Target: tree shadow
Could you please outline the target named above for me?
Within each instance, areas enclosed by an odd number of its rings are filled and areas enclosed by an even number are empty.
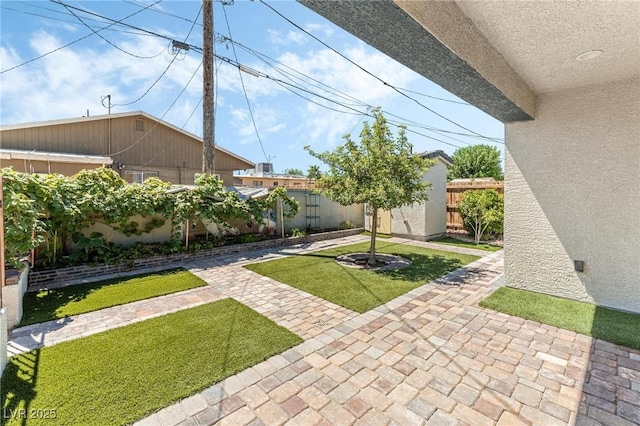
[[[422,282],[426,284],[462,267],[463,263],[460,259],[454,258],[449,258],[439,255],[426,255],[411,253],[412,254],[389,253],[410,259],[412,263],[410,267],[389,271],[380,271],[378,273],[394,280],[401,280],[413,282]],[[462,283],[464,279],[460,278],[458,282]]]
[[[164,271],[125,276],[95,282],[72,285],[64,287],[43,290],[36,292],[27,292],[23,298],[23,319],[20,326],[25,326],[31,324],[59,319],[66,316],[60,316],[58,311],[66,305],[84,300],[94,293],[104,288],[122,283],[125,280],[129,280],[154,275],[168,275],[185,270],[182,268],[172,268]]]
[[[25,425],[29,419],[30,405],[36,395],[35,389],[38,372],[40,356],[40,348],[32,351],[13,356],[9,360],[2,375],[0,388],[0,393],[2,401],[2,409],[1,424],[6,424],[11,420],[16,419],[20,420],[20,424]]]

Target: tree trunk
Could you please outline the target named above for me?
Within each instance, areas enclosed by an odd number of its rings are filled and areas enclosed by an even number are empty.
[[[378,209],[373,209],[373,212],[370,226],[371,232],[370,253],[368,263],[370,265],[374,265],[377,263],[375,255],[375,245],[376,241],[377,229]]]

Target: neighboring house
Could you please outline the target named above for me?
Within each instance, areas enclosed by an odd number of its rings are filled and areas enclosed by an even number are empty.
[[[499,120],[505,123],[505,285],[591,302],[600,305],[640,313],[640,60],[640,8],[637,2],[396,1],[357,2],[318,0],[299,1],[388,55]]]
[[[385,234],[425,241],[444,236],[446,232],[446,204],[447,168],[452,165],[453,161],[447,154],[439,150],[417,154],[424,158],[437,159],[436,163],[425,173],[423,180],[430,182],[432,186],[430,191],[428,200],[422,203],[417,203],[388,211],[380,210],[378,216],[377,231]],[[365,216],[365,228],[370,231],[370,222],[371,216]]]
[[[250,187],[257,188],[264,187],[268,188],[281,186],[286,188],[297,189],[303,189],[314,188],[314,180],[301,175],[279,174],[272,172],[273,168],[272,163],[258,163],[255,169],[250,171],[246,174],[234,174],[233,179],[233,186]]]
[[[119,172],[124,179],[130,182],[140,182],[149,177],[156,177],[174,184],[193,184],[195,175],[202,172],[203,152],[203,143],[201,138],[141,111],[4,126],[0,126],[0,147],[2,151],[1,167],[12,165],[16,171],[35,173],[59,172],[65,174],[74,174],[77,170],[66,161],[73,156],[105,157],[105,164],[110,164],[109,159],[113,162],[112,167]],[[216,145],[215,154],[215,170],[226,185],[233,185],[233,171],[255,168],[254,163]],[[20,151],[23,158],[9,161],[5,156],[14,154],[7,151]],[[48,155],[49,161],[44,160]]]

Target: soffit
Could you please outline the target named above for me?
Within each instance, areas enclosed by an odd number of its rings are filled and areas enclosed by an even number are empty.
[[[556,0],[538,1],[479,1],[457,0],[457,4],[494,48],[500,52],[511,66],[534,91],[539,94],[605,82],[626,79],[640,74],[640,1],[560,1]],[[590,61],[577,61],[575,57],[584,52],[596,49],[604,50],[602,55]]]

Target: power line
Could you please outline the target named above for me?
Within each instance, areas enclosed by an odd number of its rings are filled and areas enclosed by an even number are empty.
[[[262,140],[259,134],[258,130],[254,116],[249,99],[244,82],[241,69],[242,68],[238,67],[238,72],[240,79],[242,88],[246,101],[252,123],[258,140],[262,151],[264,155],[267,162],[269,162],[269,158],[266,153]],[[230,26],[228,18],[226,11],[226,4],[223,3],[223,7],[222,8],[228,32],[230,37],[232,37]],[[236,63],[237,61],[237,54],[234,46],[232,43],[232,49],[234,56]]]
[[[14,66],[8,69],[1,71],[0,74],[3,74],[23,66],[47,56],[85,39],[93,35],[93,32],[82,37],[48,52],[33,58],[22,63]],[[113,23],[104,28],[98,31],[110,28],[110,27],[119,23],[141,12],[146,9],[142,9],[131,14],[117,21],[112,19]],[[155,3],[158,3],[163,0],[159,0]],[[152,3],[149,7],[153,5]],[[65,4],[59,3],[63,5]]]
[[[308,75],[294,69],[272,58],[267,55],[250,48],[234,40],[223,36],[223,40],[237,45],[255,56],[262,61],[275,70],[286,76],[293,81],[292,74],[281,69],[275,66],[266,59],[276,63],[304,77],[317,83],[312,85],[330,93],[336,94],[340,97],[351,100],[356,103],[351,106],[366,106],[373,109],[373,106],[346,93],[332,87]],[[466,137],[475,138],[480,138],[477,135],[450,131],[428,126],[413,122],[415,126],[437,133],[456,141],[469,145],[471,143],[446,135],[453,134]],[[382,110],[386,114],[392,115],[404,121],[411,121],[393,114],[388,111]],[[504,143],[496,139],[492,140],[497,143]],[[420,94],[428,97],[429,95]],[[483,135],[482,139],[486,139]],[[328,109],[335,110],[333,108]]]
[[[249,52],[253,54],[258,58],[274,69],[286,75],[291,76],[291,74],[276,67],[263,58],[266,58],[282,66],[292,70],[294,72],[317,83],[322,86],[322,89],[330,93],[337,93],[341,97],[350,99],[357,103],[360,106],[365,106],[369,109],[374,107],[373,106],[337,89],[334,88],[312,77],[298,71],[270,57],[229,38],[225,38],[225,40],[237,45]],[[413,125],[437,133],[448,133],[448,131],[435,128],[419,124],[413,121]],[[461,143],[470,145],[470,143],[452,137],[445,134],[441,135]],[[384,110],[383,113],[394,116],[404,121],[411,121]],[[293,93],[318,105],[325,106],[300,95],[296,92],[292,91]],[[471,137],[478,137],[474,135],[457,133],[455,134]],[[326,107],[329,109],[335,111],[340,111],[335,109]],[[325,87],[332,90],[323,89]],[[318,85],[314,85],[315,87],[319,87]],[[354,107],[356,104],[352,104]]]
[[[67,20],[58,18],[48,15],[40,14],[23,10],[14,9],[3,5],[1,8],[10,11],[52,20],[75,25],[83,25],[75,20]],[[66,13],[49,8],[26,2],[22,2],[20,3],[31,7],[49,11],[66,16],[73,16],[69,13]],[[95,27],[91,27],[110,31],[143,36],[151,36],[151,35],[138,32],[127,31],[120,29],[100,27]],[[85,21],[91,21],[103,24],[105,23],[99,20],[85,17]],[[118,24],[114,26],[120,25]]]
[[[173,56],[173,57],[165,69],[160,75],[142,95],[135,100],[127,103],[121,104],[114,104],[111,106],[121,107],[131,105],[138,102],[148,94],[152,89],[163,77],[168,71],[177,58],[180,51],[177,51]],[[190,35],[195,25],[192,25],[185,39],[186,40]],[[197,13],[196,20],[197,20],[202,10],[202,6]]]
[[[414,98],[403,92],[393,85],[385,81],[346,56],[335,49],[288,18],[268,4],[264,0],[260,0],[260,2],[292,25],[311,37],[346,60],[360,69],[364,72],[392,89],[406,98],[411,100],[423,108],[443,119],[459,127],[484,139],[486,139],[496,142],[493,138],[488,137],[474,131],[458,123],[435,111]]]
[[[142,56],[131,53],[121,48],[104,37],[99,32],[95,30],[85,22],[72,10],[66,5],[63,6],[86,27],[92,31],[96,35],[104,41],[113,47],[122,52],[133,57],[141,59],[152,59],[158,56],[164,52],[164,49],[156,55],[150,56]]]

